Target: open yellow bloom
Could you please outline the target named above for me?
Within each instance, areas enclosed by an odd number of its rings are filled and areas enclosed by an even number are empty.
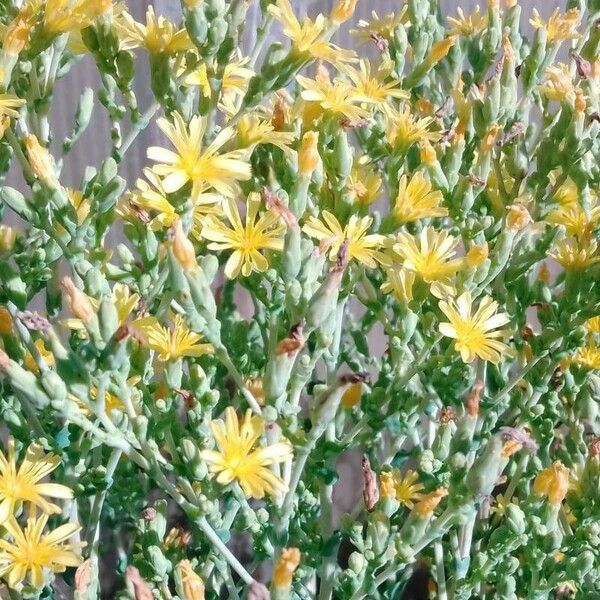
[[[570,238],[559,241],[549,256],[553,257],[565,270],[580,271],[596,264],[600,261],[600,256],[597,252],[598,248],[598,243],[587,236],[585,236],[580,239]]]
[[[318,103],[323,111],[335,115],[344,116],[351,120],[358,120],[369,116],[369,111],[359,104],[367,100],[359,94],[358,90],[343,79],[337,78],[331,80],[326,69],[319,69],[314,80],[299,74],[296,78],[298,82],[304,89],[300,95],[305,101]]]
[[[129,12],[123,11],[115,21],[115,26],[119,36],[122,48],[128,50],[143,47],[151,54],[173,54],[193,49],[194,45],[185,29],[177,30],[174,24],[168,19],[163,16],[156,16],[153,5],[147,7],[146,18],[146,25],[135,21]]]
[[[342,226],[334,214],[326,210],[321,213],[323,222],[312,216],[308,218],[303,228],[303,232],[320,241],[323,252],[329,250],[331,259],[335,260],[342,245],[347,239],[348,243],[347,248],[348,257],[353,258],[369,267],[376,267],[378,262],[386,264],[390,261],[379,249],[383,246],[385,240],[384,236],[377,234],[366,234],[373,221],[373,217],[367,216],[361,218],[355,215],[351,216],[346,227]]]
[[[351,173],[346,182],[346,187],[353,195],[357,203],[363,206],[367,206],[374,202],[379,196],[379,192],[383,182],[382,178],[375,170],[372,165],[363,165],[358,161],[354,161]]]
[[[600,369],[600,348],[595,345],[590,345],[578,349],[577,351],[571,359],[571,362],[587,368],[596,370]]]
[[[403,223],[415,221],[420,219],[429,218],[440,217],[448,215],[448,209],[440,205],[443,200],[443,194],[438,190],[433,191],[431,182],[425,178],[421,171],[417,171],[409,180],[406,174],[401,177],[399,184],[399,189],[393,211],[394,216]]]
[[[540,86],[540,91],[550,100],[561,102],[565,101],[574,102],[575,98],[575,88],[572,76],[570,74],[568,66],[559,62],[558,64],[547,67],[545,72],[546,80]]]
[[[437,297],[442,297],[455,292],[451,282],[454,275],[461,267],[463,263],[462,259],[453,258],[459,241],[445,231],[437,231],[431,227],[425,227],[418,236],[412,236],[406,232],[400,233],[393,247],[394,251],[402,259],[404,269],[412,271],[427,283],[432,284],[431,291]]]
[[[466,15],[461,7],[457,8],[458,17],[448,17],[448,22],[453,26],[448,32],[449,35],[458,35],[469,36],[481,33],[487,26],[488,19],[486,14],[480,14],[480,7],[477,5],[474,12],[470,15]]]
[[[414,116],[410,111],[409,106],[405,106],[399,111],[387,111],[390,113],[387,122],[387,142],[396,150],[404,152],[415,143],[425,140],[432,142],[438,140],[439,134],[429,130],[434,121],[432,117],[428,116],[421,118]]]
[[[533,10],[533,17],[529,23],[535,28],[541,28],[546,29],[548,42],[564,41],[580,37],[577,29],[580,19],[580,15],[579,10],[574,8],[569,10],[565,13],[561,15],[559,7],[555,9],[549,18],[547,22],[545,22],[535,7]]]
[[[400,82],[391,76],[391,68],[381,68],[375,73],[367,59],[361,59],[359,65],[358,69],[348,65],[343,68],[343,72],[348,76],[354,85],[357,95],[362,97],[363,101],[376,105],[383,106],[391,99],[405,99],[409,98],[409,94],[400,87]]]
[[[159,360],[164,361],[177,360],[184,357],[198,357],[213,351],[213,345],[205,343],[200,343],[201,337],[198,333],[191,331],[181,315],[176,315],[170,327],[163,325],[154,317],[146,317],[136,320],[133,324],[145,339],[145,344],[152,350],[157,352]]]
[[[591,333],[596,334],[600,334],[600,315],[598,315],[587,320],[585,324],[586,329]]]
[[[18,109],[26,103],[26,100],[20,98],[13,94],[9,93],[0,93],[0,118],[7,116],[11,118],[18,118],[19,114]]]
[[[21,464],[17,466],[14,438],[8,438],[8,454],[7,458],[0,450],[0,524],[4,523],[14,512],[21,503],[29,503],[48,514],[61,513],[60,507],[47,501],[44,496],[66,499],[74,497],[71,489],[63,485],[52,483],[41,483],[40,481],[46,477],[60,465],[60,458],[53,454],[45,454],[40,446],[36,444],[30,445]]]
[[[238,190],[236,181],[249,179],[251,175],[251,166],[245,159],[247,151],[239,150],[218,154],[219,150],[235,135],[235,129],[228,127],[224,128],[208,146],[203,147],[203,139],[206,127],[206,119],[197,115],[192,118],[188,127],[179,113],[173,113],[173,124],[162,118],[156,122],[175,147],[176,152],[158,147],[149,147],[147,156],[158,163],[152,170],[163,179],[161,184],[165,192],[170,193],[176,192],[189,182],[193,184],[192,195],[194,199],[209,188],[213,188],[222,195],[234,197]]]
[[[462,360],[466,363],[471,363],[477,357],[495,364],[499,362],[502,356],[509,352],[508,346],[497,339],[504,336],[507,332],[497,329],[510,322],[508,315],[504,313],[497,313],[498,305],[489,295],[483,297],[476,312],[474,314],[472,299],[470,292],[465,292],[455,301],[440,301],[439,306],[450,322],[439,323],[439,331],[445,336],[455,339],[455,349],[460,352]]]
[[[250,114],[241,118],[237,124],[237,144],[240,149],[246,149],[251,152],[255,149],[257,145],[266,145],[270,144],[280,148],[284,153],[291,153],[290,145],[296,140],[294,132],[276,131],[271,121],[261,119],[257,114]]]
[[[314,21],[307,17],[300,23],[294,12],[289,0],[278,0],[273,4],[269,5],[268,9],[271,15],[282,25],[284,34],[292,43],[293,52],[300,55],[335,64],[342,62],[351,62],[355,60],[355,53],[351,51],[340,48],[328,41],[328,21],[322,14],[318,15]]]
[[[64,572],[67,567],[76,567],[83,561],[78,551],[84,544],[74,544],[66,543],[68,539],[81,529],[79,525],[72,523],[65,524],[50,532],[44,533],[48,518],[47,514],[36,518],[28,518],[25,529],[21,529],[14,517],[10,517],[3,525],[12,540],[0,539],[0,577],[4,578],[10,588],[15,588],[27,578],[34,588],[41,588],[45,582],[45,571],[56,573]]]
[[[422,492],[424,485],[419,480],[418,474],[410,469],[403,474],[396,470],[393,473],[393,483],[395,491],[395,497],[398,502],[411,510],[414,506],[415,501],[419,501],[423,496]]]
[[[374,38],[382,38],[387,41],[392,37],[395,30],[399,27],[403,26],[407,27],[411,24],[406,17],[407,5],[403,5],[399,10],[380,17],[376,11],[372,11],[370,21],[362,19],[358,21],[356,30],[350,31],[358,40],[360,44],[365,44],[372,43]]]
[[[208,463],[210,472],[217,475],[216,481],[223,486],[237,480],[246,496],[256,498],[263,498],[266,494],[279,496],[287,490],[287,486],[281,478],[273,473],[268,467],[274,464],[285,462],[292,458],[292,446],[287,442],[280,442],[261,448],[254,447],[264,430],[264,422],[259,416],[252,416],[251,410],[247,411],[241,424],[233,407],[228,407],[225,411],[225,420],[218,419],[211,422],[210,426],[217,446],[217,450],[204,450],[201,457]]]
[[[52,34],[57,35],[73,31],[79,31],[91,25],[93,21],[108,11],[112,5],[112,0],[45,0],[43,3],[44,17],[44,30]]]
[[[576,236],[583,237],[593,229],[600,221],[600,205],[595,204],[587,210],[582,207],[579,203],[571,203],[573,204],[563,205],[551,211],[546,217],[546,221],[551,224],[564,227],[567,233],[571,236]]]
[[[226,199],[223,205],[223,209],[229,225],[225,224],[222,220],[212,215],[208,215],[202,222],[201,236],[210,241],[208,248],[212,250],[234,250],[225,267],[225,274],[230,279],[235,279],[240,273],[247,278],[253,271],[262,272],[268,270],[269,260],[260,252],[264,250],[271,250],[280,252],[283,248],[283,234],[286,226],[281,222],[279,214],[272,210],[267,210],[262,216],[258,217],[258,213],[261,203],[260,195],[252,193],[248,198],[245,225],[242,221],[236,201],[230,198]]]

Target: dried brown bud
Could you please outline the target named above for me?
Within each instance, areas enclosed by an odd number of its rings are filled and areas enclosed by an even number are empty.
[[[298,221],[287,205],[283,202],[279,196],[267,188],[263,188],[262,196],[266,207],[271,210],[277,213],[289,228],[298,226]]]
[[[576,64],[577,72],[578,76],[583,79],[589,79],[592,73],[592,67],[590,62],[574,51],[572,51],[571,54]]]
[[[364,485],[363,492],[363,497],[366,509],[369,512],[373,511],[376,504],[379,498],[379,494],[376,475],[372,469],[370,463],[368,456],[365,453],[362,458],[363,484]]]
[[[146,507],[142,512],[142,516],[145,520],[149,522],[154,520],[155,519],[157,515],[157,510],[152,507]]]
[[[77,593],[83,596],[86,592],[91,581],[91,563],[90,559],[86,559],[78,568],[77,567],[74,578],[75,582],[75,589]]]
[[[600,437],[594,437],[591,442],[589,446],[589,455],[590,459],[593,459],[599,462],[600,458]]]
[[[380,35],[376,33],[372,33],[370,36],[374,43],[376,47],[382,54],[387,53],[389,47],[389,43],[387,39]]]
[[[480,397],[484,386],[483,382],[477,381],[473,386],[470,392],[466,402],[466,407],[467,413],[471,416],[477,416],[479,412]]]
[[[439,420],[441,424],[447,424],[451,422],[456,420],[457,415],[455,409],[452,407],[443,407],[440,412]]]
[[[305,341],[303,334],[303,328],[301,324],[295,324],[290,331],[289,335],[285,338],[277,345],[276,352],[277,355],[281,355],[285,354],[289,357],[293,356],[297,352],[304,347]]]

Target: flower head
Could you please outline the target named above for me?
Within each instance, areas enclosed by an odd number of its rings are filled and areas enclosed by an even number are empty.
[[[403,474],[398,471],[393,471],[393,483],[395,491],[395,497],[398,502],[410,509],[414,508],[414,503],[419,501],[423,496],[422,491],[425,487],[419,480],[418,474],[415,471],[409,470]]]
[[[269,260],[260,252],[266,250],[281,251],[283,247],[283,234],[285,226],[280,220],[279,214],[273,210],[268,210],[259,218],[258,213],[261,203],[259,194],[251,194],[248,199],[245,223],[243,223],[235,200],[227,198],[222,206],[229,225],[225,223],[220,219],[209,214],[202,222],[201,237],[210,241],[208,248],[212,250],[234,250],[225,265],[225,273],[228,278],[235,279],[241,272],[244,277],[248,277],[253,271],[262,272],[266,271],[269,265]]]
[[[354,198],[356,203],[363,206],[367,206],[373,203],[379,197],[379,193],[383,182],[382,178],[376,170],[370,165],[362,165],[359,160],[354,162],[351,172],[346,182],[346,186]]]
[[[409,27],[410,25],[406,15],[408,7],[405,4],[401,9],[380,17],[376,11],[372,11],[370,21],[362,19],[358,21],[356,30],[350,31],[358,40],[362,44],[372,43],[374,38],[382,38],[389,41],[398,27]]]
[[[278,0],[273,4],[269,5],[268,9],[270,13],[283,27],[283,33],[292,43],[292,51],[301,56],[329,62],[334,64],[342,62],[351,62],[355,60],[354,52],[342,49],[328,41],[328,25],[327,20],[322,14],[318,15],[314,21],[307,17],[301,22],[295,15],[289,0]]]
[[[576,237],[585,237],[600,221],[600,206],[595,203],[587,210],[582,207],[578,202],[560,206],[552,210],[546,217],[546,221],[552,225],[564,227],[568,235]]]
[[[383,293],[392,293],[399,302],[410,302],[413,298],[413,287],[416,276],[415,272],[402,267],[392,267],[386,270],[387,278],[380,288]]]
[[[443,198],[442,193],[438,190],[433,190],[431,182],[425,178],[421,172],[417,171],[409,180],[406,174],[401,177],[399,184],[399,188],[394,207],[393,213],[397,219],[404,223],[415,221],[420,219],[440,217],[448,215],[448,209],[441,205]]]
[[[173,23],[164,16],[156,16],[154,9],[151,5],[147,7],[146,18],[146,25],[135,21],[128,11],[123,11],[115,21],[122,48],[128,50],[143,47],[151,54],[172,54],[193,49],[194,46],[185,28],[177,30]]]
[[[373,221],[371,216],[359,217],[352,214],[347,225],[343,227],[333,213],[325,210],[321,214],[323,222],[312,216],[308,218],[303,228],[304,233],[320,241],[322,250],[330,250],[330,259],[335,260],[340,249],[346,240],[348,240],[347,252],[349,258],[353,258],[369,267],[376,267],[378,263],[389,263],[388,258],[379,250],[383,245],[385,237],[378,234],[366,234]]]
[[[359,120],[369,116],[369,111],[359,104],[365,101],[356,88],[349,84],[347,80],[340,78],[335,78],[331,80],[326,69],[319,69],[314,80],[299,74],[296,78],[298,82],[304,89],[301,95],[305,101],[318,103],[322,110],[333,115],[344,116],[351,120]]]
[[[555,259],[565,269],[571,271],[581,271],[600,262],[600,256],[597,252],[598,248],[598,243],[587,235],[580,239],[573,238],[569,238],[561,240],[557,243],[553,251],[548,255]]]
[[[238,147],[251,151],[258,145],[266,145],[270,144],[279,148],[286,153],[291,153],[290,146],[293,142],[295,138],[294,132],[276,131],[271,121],[262,119],[257,114],[251,114],[243,117],[237,122],[237,143]]]
[[[578,38],[579,36],[577,29],[580,19],[580,15],[579,10],[574,8],[569,10],[565,13],[561,15],[559,7],[555,9],[546,23],[544,21],[537,9],[533,8],[533,17],[530,21],[531,25],[537,29],[546,29],[548,42],[564,41]]]
[[[354,85],[357,95],[362,98],[364,102],[380,106],[384,106],[390,99],[404,99],[409,98],[409,94],[400,88],[400,82],[391,75],[391,68],[382,68],[374,72],[368,59],[361,59],[358,68],[348,65],[344,67],[343,71],[347,75]]]
[[[40,446],[35,444],[30,445],[21,464],[17,467],[14,438],[9,438],[7,458],[0,450],[0,524],[5,522],[14,512],[19,503],[30,503],[48,514],[60,513],[61,509],[56,505],[47,501],[44,496],[65,499],[74,497],[72,490],[64,485],[52,483],[41,483],[40,481],[46,477],[60,465],[60,458],[53,454],[45,454]]]
[[[403,262],[403,268],[412,271],[427,283],[432,284],[432,293],[438,297],[453,293],[454,289],[451,284],[452,277],[461,267],[463,263],[462,259],[454,258],[458,241],[444,230],[438,231],[431,227],[426,227],[420,233],[418,238],[405,232],[399,234],[393,248]]]
[[[196,357],[213,352],[212,344],[200,343],[201,336],[189,329],[182,316],[176,315],[170,327],[163,325],[154,317],[145,317],[134,322],[134,326],[143,336],[148,347],[156,352],[161,361],[177,360],[183,357]]]
[[[108,11],[112,5],[112,0],[47,0],[43,2],[44,12],[44,30],[54,35],[58,35],[69,32],[80,31],[90,26],[93,21]]]
[[[33,586],[39,589],[45,584],[45,571],[50,571],[56,573],[64,572],[67,567],[76,567],[83,561],[78,551],[84,544],[74,544],[66,543],[68,539],[80,530],[80,526],[73,523],[64,524],[52,531],[44,533],[48,518],[48,514],[28,519],[25,529],[23,530],[12,515],[3,525],[12,540],[0,539],[0,576],[5,579],[9,587],[14,589],[27,577]]]
[[[256,443],[264,431],[264,422],[259,416],[252,416],[251,410],[247,411],[241,423],[233,407],[228,407],[225,411],[225,420],[218,419],[211,422],[210,426],[217,446],[217,450],[204,450],[201,455],[208,464],[210,472],[217,475],[216,481],[223,486],[237,480],[246,496],[256,498],[263,498],[266,494],[278,496],[286,491],[287,487],[283,480],[268,468],[271,465],[288,461],[292,456],[292,448],[288,442],[278,442],[265,447],[255,448]]]
[[[152,170],[162,178],[162,187],[166,193],[176,192],[189,182],[193,183],[192,196],[196,200],[201,193],[211,188],[228,197],[234,197],[237,192],[237,181],[250,179],[251,173],[250,164],[245,160],[246,150],[237,150],[218,154],[219,150],[235,135],[235,130],[226,126],[209,145],[203,147],[203,139],[206,127],[206,120],[199,115],[193,116],[188,127],[179,113],[173,113],[173,124],[162,118],[157,121],[159,126],[175,147],[176,152],[158,147],[149,147],[147,156],[158,163]]]
[[[480,14],[480,7],[477,5],[474,12],[470,15],[466,15],[461,7],[457,8],[458,17],[449,17],[447,19],[452,26],[448,33],[451,35],[459,35],[468,36],[475,35],[482,32],[486,28],[488,19],[486,14]]]
[[[436,141],[440,134],[429,130],[434,121],[432,117],[428,116],[420,118],[412,114],[409,107],[406,105],[399,111],[393,110],[389,111],[389,116],[387,120],[387,142],[394,150],[405,152],[410,146],[423,140]]]
[[[566,495],[569,488],[569,471],[560,461],[556,461],[551,466],[539,473],[534,481],[533,489],[536,494],[546,496],[551,504],[557,505],[561,503]]]
[[[18,118],[19,114],[18,109],[26,103],[26,100],[22,99],[15,95],[10,93],[0,93],[0,118],[7,116],[11,118]]]
[[[470,363],[477,357],[493,363],[498,363],[503,355],[509,352],[508,346],[499,340],[506,332],[497,329],[510,322],[508,315],[504,313],[497,313],[498,305],[489,295],[483,297],[476,312],[473,314],[473,304],[470,292],[465,292],[455,301],[440,301],[439,306],[449,321],[440,323],[439,330],[445,337],[455,338],[455,349],[460,352],[462,360],[466,363]]]

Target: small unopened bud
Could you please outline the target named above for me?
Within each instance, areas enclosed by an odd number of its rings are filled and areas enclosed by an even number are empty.
[[[320,159],[317,146],[318,142],[318,132],[312,131],[308,131],[303,136],[298,156],[298,160],[299,174],[303,177],[310,178],[318,166]]]
[[[439,488],[431,492],[425,496],[415,505],[414,510],[420,517],[425,518],[430,516],[441,501],[448,494],[448,490],[445,488]]]
[[[341,402],[342,407],[348,409],[353,407],[359,403],[361,398],[362,392],[362,384],[358,382],[351,385],[344,393],[342,397]]]
[[[369,512],[373,511],[378,500],[379,494],[377,486],[377,479],[375,474],[371,467],[369,459],[367,455],[363,455],[362,460],[363,482],[364,486],[363,491],[363,497],[366,509]]]
[[[285,100],[283,96],[277,93],[277,97],[274,104],[273,108],[273,112],[271,120],[271,123],[276,131],[280,131],[283,130],[286,124],[286,105]]]
[[[24,143],[28,161],[36,177],[49,187],[56,187],[57,183],[55,165],[53,158],[47,149],[41,146],[36,136],[32,134],[27,134],[24,139]]]
[[[333,23],[338,24],[344,23],[352,17],[355,11],[357,0],[338,0],[331,13],[330,18]]]
[[[74,579],[75,581],[75,590],[78,594],[82,596],[86,594],[88,588],[91,581],[91,563],[90,559],[86,559],[76,570]]]
[[[274,586],[279,589],[288,589],[291,585],[293,575],[300,562],[301,555],[299,549],[295,548],[285,548],[282,552],[275,565],[272,578]]]
[[[4,306],[0,306],[0,334],[6,335],[11,333],[12,329],[12,317],[9,311]]]
[[[396,496],[396,489],[392,472],[388,471],[380,472],[379,479],[379,493],[382,498],[389,498],[394,499]]]
[[[489,127],[483,140],[481,146],[481,153],[487,153],[491,152],[495,145],[499,134],[501,130],[501,128],[498,124],[494,124]]]
[[[71,313],[85,323],[91,321],[94,317],[96,313],[90,300],[87,295],[77,288],[70,277],[62,277],[61,284],[66,294],[66,298],[69,309]]]
[[[466,402],[466,407],[467,413],[471,416],[477,416],[479,411],[480,397],[484,386],[482,381],[477,381],[473,386],[469,395]]]
[[[134,589],[134,594],[135,600],[154,600],[154,596],[150,587],[141,576],[139,570],[133,566],[129,566],[126,570],[126,577],[131,583]]]
[[[446,38],[433,44],[426,58],[426,62],[432,65],[436,64],[444,58],[448,53],[451,47],[455,44],[456,40],[456,36],[450,36]]]
[[[426,138],[420,144],[420,156],[421,162],[427,165],[433,165],[437,160],[437,156],[435,150],[431,144]]]
[[[555,461],[552,466],[540,472],[534,481],[533,489],[535,493],[547,497],[550,503],[556,505],[560,504],[566,496],[569,486],[569,470],[559,461]]]
[[[177,566],[178,573],[181,580],[181,586],[183,594],[183,600],[204,600],[205,596],[205,587],[202,579],[193,569],[189,560],[181,560]]]
[[[466,264],[470,267],[474,268],[480,266],[488,258],[489,254],[489,250],[487,242],[485,242],[481,245],[477,245],[470,248],[466,255],[465,260]]]
[[[151,507],[146,507],[142,512],[142,516],[145,520],[149,522],[153,521],[156,517],[157,516],[157,512],[155,508]]]
[[[181,220],[177,220],[173,227],[173,254],[184,270],[188,272],[194,272],[198,267],[194,246],[184,233]]]
[[[586,106],[586,101],[584,96],[582,90],[579,88],[575,90],[575,95],[574,108],[577,113],[581,113],[585,112]]]
[[[301,324],[296,324],[291,330],[289,336],[285,338],[277,345],[276,352],[277,355],[281,355],[286,354],[290,357],[304,346],[305,342],[303,335],[303,328]]]
[[[523,229],[533,221],[530,214],[526,207],[520,204],[514,204],[508,207],[508,211],[506,215],[506,225],[509,230],[513,232],[517,232]]]

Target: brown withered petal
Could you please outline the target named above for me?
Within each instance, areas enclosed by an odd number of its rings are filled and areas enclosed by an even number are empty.
[[[339,376],[339,380],[341,384],[366,383],[370,383],[370,374],[367,372],[357,372],[355,373],[347,373]]]
[[[572,51],[571,54],[576,64],[577,73],[580,78],[585,79],[589,79],[591,75],[592,71],[591,63],[580,55],[574,51]]]
[[[300,323],[293,326],[288,336],[281,341],[277,346],[276,351],[276,355],[281,355],[286,354],[290,357],[304,347],[305,341],[303,334],[303,327]]]
[[[447,424],[455,420],[457,416],[454,407],[443,407],[440,412],[439,420],[441,424]]]
[[[466,401],[466,408],[469,415],[474,416],[478,414],[479,410],[479,406],[481,393],[483,389],[484,385],[482,381],[476,381],[473,386]]]
[[[142,517],[147,521],[151,521],[155,519],[157,515],[157,510],[152,507],[146,507],[142,512]]]
[[[600,437],[594,437],[591,442],[589,446],[589,454],[590,458],[597,460],[600,458]]]
[[[528,450],[533,451],[537,451],[538,447],[537,443],[529,434],[525,429],[522,429],[505,426],[499,429],[499,431],[505,440],[511,440],[521,445]]]
[[[150,587],[146,581],[141,576],[139,571],[136,567],[129,565],[126,570],[126,577],[133,584],[135,600],[154,600],[154,596]]]
[[[368,456],[365,453],[362,458],[363,484],[363,497],[366,509],[369,512],[373,511],[376,504],[379,498],[379,492],[377,484],[377,478],[375,472],[372,470]]]
[[[263,188],[262,195],[265,206],[270,210],[272,210],[277,213],[289,228],[298,226],[298,222],[295,216],[278,195],[267,188]]]
[[[376,47],[382,54],[387,52],[389,48],[389,43],[387,39],[380,35],[376,33],[372,33],[370,36],[374,43]]]

